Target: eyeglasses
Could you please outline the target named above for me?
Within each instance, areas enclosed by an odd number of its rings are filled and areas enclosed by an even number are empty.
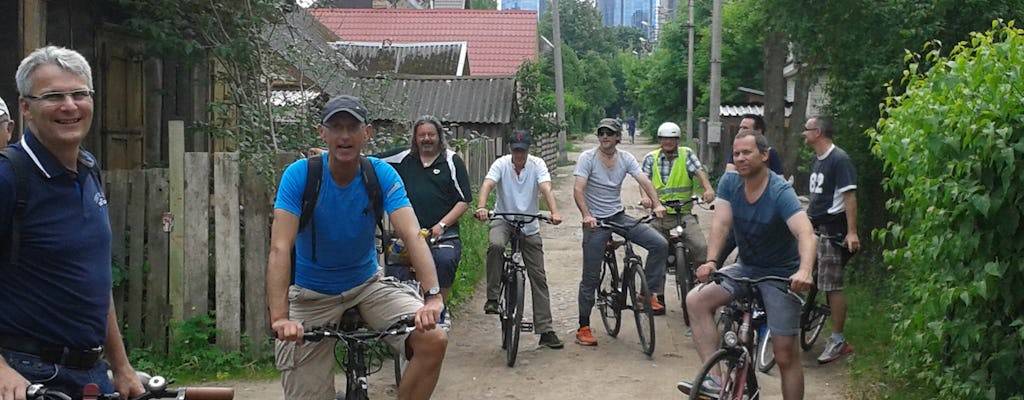
[[[79,90],[64,92],[49,92],[41,94],[37,96],[29,95],[23,95],[22,97],[29,100],[37,100],[52,104],[59,104],[64,102],[66,97],[70,97],[75,102],[82,102],[91,99],[95,92],[94,90],[88,89]]]
[[[807,132],[819,130],[821,129],[817,127],[814,128],[805,128],[805,130],[803,131]]]
[[[364,126],[364,124],[357,122],[349,124],[334,122],[336,123],[322,124],[321,125],[326,128],[329,133],[337,134],[344,133],[354,134],[359,132]]]
[[[597,136],[617,136],[618,134],[619,133],[609,129],[601,129],[597,131]]]

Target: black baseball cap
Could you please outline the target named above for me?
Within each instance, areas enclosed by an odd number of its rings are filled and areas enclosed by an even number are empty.
[[[325,124],[335,115],[339,112],[347,112],[362,123],[367,123],[367,110],[360,100],[356,97],[348,95],[340,95],[329,100],[325,105],[321,113],[321,124]]]
[[[528,150],[531,142],[531,138],[529,134],[525,131],[517,131],[512,134],[509,140],[509,145],[512,150]]]

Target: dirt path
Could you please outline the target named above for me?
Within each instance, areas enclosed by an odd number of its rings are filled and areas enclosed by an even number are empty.
[[[682,334],[683,325],[679,302],[669,282],[666,289],[667,314],[656,318],[656,349],[652,359],[641,353],[630,311],[623,312],[623,326],[617,339],[605,335],[597,310],[592,313],[595,336],[600,344],[595,347],[583,347],[573,343],[573,333],[577,325],[577,295],[581,266],[581,217],[572,199],[572,166],[559,168],[554,179],[555,196],[566,222],[558,226],[544,225],[542,229],[555,330],[567,345],[560,351],[537,346],[538,335],[524,333],[521,339],[519,357],[515,368],[507,368],[500,344],[499,322],[495,316],[483,314],[484,293],[482,281],[475,297],[453,316],[454,323],[440,381],[433,397],[439,399],[556,399],[651,398],[656,399],[683,398],[674,385],[681,379],[692,379],[700,365],[691,340]],[[843,361],[820,367],[813,358],[821,351],[822,339],[816,347],[803,355],[808,399],[841,399],[846,380]],[[236,382],[239,399],[280,399],[279,382]],[[372,376],[370,384],[375,398],[394,398],[395,392],[390,366],[386,365],[381,372]],[[781,399],[777,368],[769,375],[759,375],[759,381],[764,388],[762,400]],[[642,211],[634,205],[639,201],[637,183],[628,177],[622,193],[630,215],[642,215]],[[656,146],[648,144],[626,145],[619,146],[635,154],[638,159]],[[578,147],[585,149],[595,146],[595,138],[590,137]],[[704,212],[701,222],[710,221],[710,212]],[[338,388],[343,387],[343,377],[338,377]],[[570,160],[575,160],[579,153],[570,153]]]

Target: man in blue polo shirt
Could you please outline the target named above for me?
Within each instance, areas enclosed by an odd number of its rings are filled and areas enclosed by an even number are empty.
[[[45,382],[48,387],[79,397],[85,384],[96,383],[102,393],[118,392],[133,397],[143,394],[143,389],[127,357],[116,320],[111,291],[111,236],[106,203],[98,175],[94,172],[95,158],[79,147],[91,127],[93,112],[93,89],[90,67],[82,55],[72,50],[50,46],[35,50],[21,62],[16,74],[21,114],[27,126],[22,142],[11,146],[6,157],[0,157],[0,230],[0,398],[24,398],[29,382]],[[26,204],[17,207],[15,187],[26,189]],[[100,359],[103,353],[113,373],[113,382],[107,377],[108,365]],[[15,166],[25,184],[16,186]]]

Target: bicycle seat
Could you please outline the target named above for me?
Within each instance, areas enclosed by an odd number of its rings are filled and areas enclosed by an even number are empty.
[[[353,307],[346,310],[343,314],[340,324],[340,330],[349,332],[357,330],[365,326],[365,322],[362,318],[358,308]]]
[[[625,244],[625,240],[621,240],[611,239],[606,243],[606,250],[610,250],[613,251],[622,246]]]

